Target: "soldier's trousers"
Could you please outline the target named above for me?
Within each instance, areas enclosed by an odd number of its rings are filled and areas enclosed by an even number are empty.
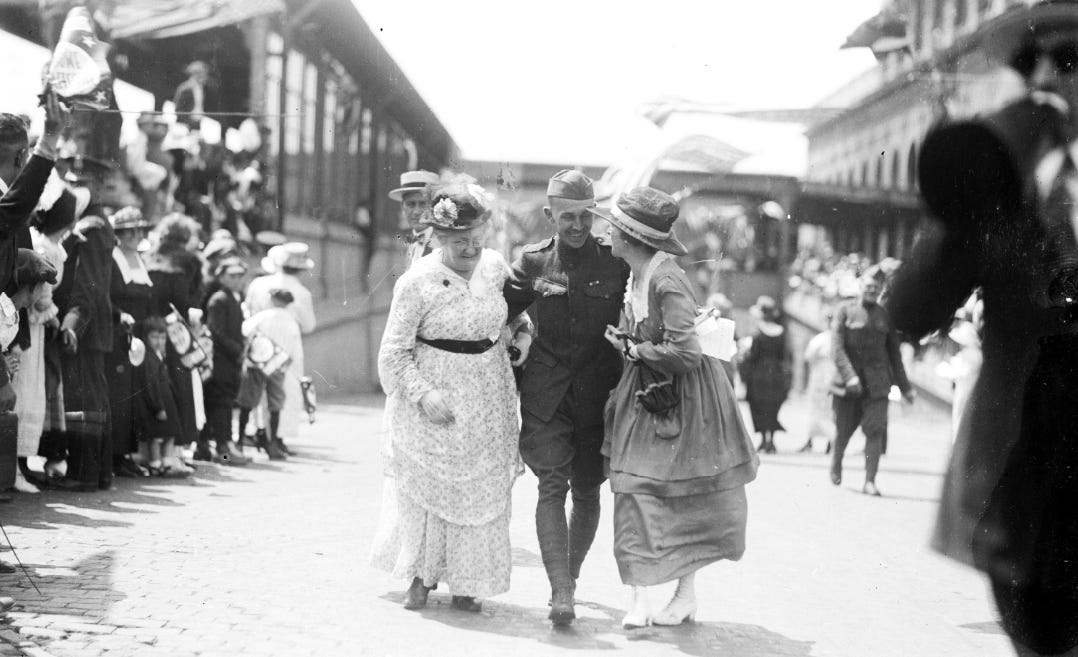
[[[843,456],[850,438],[859,425],[866,437],[865,458],[866,482],[873,482],[877,473],[879,462],[887,436],[888,398],[842,397],[835,396],[833,402],[833,408],[835,416],[836,435],[832,453],[831,472],[841,474]]]
[[[525,462],[539,479],[536,524],[542,558],[552,589],[571,587],[579,576],[582,563],[594,539],[600,516],[599,489],[604,479],[600,449],[603,441],[603,424],[580,427],[576,425],[572,392],[565,396],[550,421],[543,421],[528,412],[523,412],[520,451]],[[567,524],[565,510],[566,498],[570,491],[573,503],[571,516]]]

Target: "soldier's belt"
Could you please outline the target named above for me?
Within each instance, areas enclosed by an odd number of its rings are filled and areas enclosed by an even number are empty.
[[[421,342],[435,348],[445,351],[461,354],[480,354],[485,352],[492,348],[497,342],[497,340],[486,339],[474,341],[469,341],[445,339],[427,339],[420,336],[416,336],[417,341]]]

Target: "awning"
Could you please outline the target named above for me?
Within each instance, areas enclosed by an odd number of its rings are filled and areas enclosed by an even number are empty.
[[[112,12],[109,23],[111,37],[119,39],[160,39],[181,36],[238,23],[263,15],[281,13],[284,9],[283,0],[140,0],[117,3]]]
[[[923,214],[917,193],[905,190],[874,189],[814,183],[803,183],[801,192],[790,213],[793,221],[806,224],[831,225],[842,223],[887,223],[900,220],[918,221]]]

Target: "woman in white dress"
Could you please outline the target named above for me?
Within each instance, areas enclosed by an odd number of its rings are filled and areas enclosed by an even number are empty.
[[[308,257],[309,246],[297,241],[272,247],[262,262],[262,268],[269,273],[252,280],[248,287],[245,300],[249,316],[274,307],[269,294],[275,289],[287,289],[293,296],[294,301],[288,306],[288,310],[298,323],[302,334],[307,335],[315,329],[316,323],[311,292],[301,283],[300,276],[314,268],[314,261]],[[284,440],[298,437],[303,409],[300,379],[305,373],[303,348],[300,342],[294,352],[290,352],[291,364],[286,372],[284,385],[286,392],[284,405],[281,411],[278,431],[279,445],[288,454],[292,454]],[[269,414],[263,401],[262,408],[263,421]]]
[[[404,608],[415,609],[425,606],[428,594],[440,581],[449,585],[454,609],[480,611],[480,599],[508,591],[511,566],[509,531],[511,485],[523,469],[518,450],[517,395],[507,346],[500,337],[508,312],[501,290],[510,270],[498,252],[483,248],[491,211],[485,192],[476,185],[451,185],[434,194],[434,206],[427,220],[440,247],[420,259],[397,281],[379,356],[379,375],[386,394],[387,474],[391,481],[372,555],[372,564],[411,582]]]

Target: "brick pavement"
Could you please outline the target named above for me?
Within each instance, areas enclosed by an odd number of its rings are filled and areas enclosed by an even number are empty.
[[[878,479],[886,498],[868,499],[855,491],[861,471],[857,437],[847,455],[846,484],[837,490],[828,483],[824,454],[797,454],[805,410],[799,399],[787,404],[781,417],[792,433],[776,437],[781,454],[765,457],[759,480],[750,486],[749,550],[741,563],[719,563],[702,570],[698,580],[701,607],[698,622],[677,628],[650,628],[626,633],[619,625],[627,597],[611,555],[611,496],[604,490],[604,516],[593,553],[586,562],[578,592],[580,619],[567,631],[554,631],[545,619],[548,591],[534,534],[535,479],[526,474],[514,488],[512,591],[485,602],[483,613],[471,615],[448,608],[449,591],[434,591],[429,608],[417,613],[400,609],[405,584],[365,565],[380,502],[381,479],[377,453],[381,415],[378,397],[366,397],[351,405],[328,408],[296,443],[302,456],[281,464],[260,458],[248,468],[204,467],[189,481],[120,480],[115,491],[96,494],[47,493],[18,497],[0,510],[9,535],[44,595],[38,596],[22,574],[1,576],[0,591],[20,602],[0,631],[0,655],[16,653],[65,656],[362,655],[537,655],[617,653],[625,655],[908,655],[913,653],[987,656],[1012,654],[996,623],[983,580],[975,573],[932,554],[926,546],[948,444],[945,414],[926,405],[895,414],[890,451]],[[669,596],[669,585],[652,592],[657,607]]]

